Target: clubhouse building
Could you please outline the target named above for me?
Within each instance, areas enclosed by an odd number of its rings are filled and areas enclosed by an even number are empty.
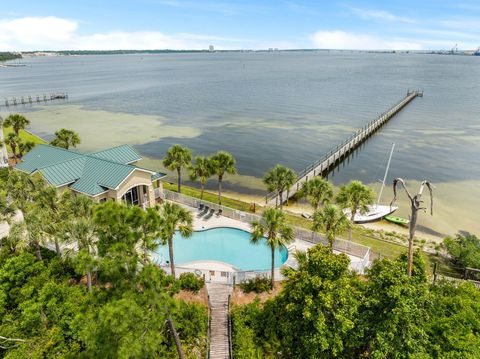
[[[95,201],[99,202],[108,200],[121,201],[146,208],[155,205],[155,197],[154,182],[161,191],[161,184],[160,180],[165,174],[149,170],[135,165],[142,158],[130,145],[122,145],[104,150],[86,154],[47,145],[39,144],[23,157],[23,161],[14,167],[18,170],[30,174],[40,173],[47,183],[61,191],[69,187],[73,192],[89,196]]]

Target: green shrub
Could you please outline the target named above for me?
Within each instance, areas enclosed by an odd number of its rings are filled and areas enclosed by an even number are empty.
[[[183,290],[192,291],[190,292],[197,293],[203,287],[205,283],[203,278],[194,274],[195,273],[182,273],[179,278],[180,288]]]
[[[260,293],[269,291],[271,288],[271,283],[270,279],[266,276],[257,276],[257,277],[249,279],[239,284],[243,292],[247,293],[251,292]]]

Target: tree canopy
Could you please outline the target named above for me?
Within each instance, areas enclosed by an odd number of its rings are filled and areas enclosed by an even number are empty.
[[[300,260],[298,268],[284,271],[288,278],[280,294],[262,304],[258,301],[244,306],[237,306],[232,310],[234,358],[432,358],[477,358],[480,354],[480,292],[470,283],[458,283],[440,282],[433,285],[428,283],[423,260],[420,253],[416,251],[412,277],[406,275],[407,253],[395,259],[376,260],[364,278],[352,273],[348,270],[349,258],[344,254],[332,254],[327,247],[316,245]]]
[[[71,147],[75,148],[77,145],[81,143],[80,137],[77,133],[72,130],[68,130],[68,129],[63,128],[55,132],[55,138],[51,141],[51,145],[58,147],[63,148],[68,150]]]
[[[444,239],[444,245],[452,260],[455,265],[462,267],[469,267],[473,268],[480,269],[480,238],[472,234],[466,234],[464,235],[458,234],[454,238],[448,237]]]
[[[189,168],[191,164],[192,156],[191,150],[187,147],[183,147],[178,144],[176,144],[169,148],[163,161],[163,165],[169,170],[177,172],[177,178],[178,182],[177,185],[177,189],[180,194],[181,191],[181,172],[182,168]]]
[[[50,357],[83,358],[143,358],[148,357],[177,358],[177,350],[169,323],[173,325],[186,358],[204,357],[206,349],[207,319],[206,308],[198,304],[190,304],[173,297],[180,290],[180,283],[150,261],[150,252],[162,241],[161,232],[165,226],[157,207],[145,211],[137,207],[130,207],[118,202],[95,204],[86,197],[73,195],[67,191],[60,196],[56,190],[44,186],[41,180],[10,170],[7,177],[0,179],[0,193],[9,192],[9,201],[0,196],[0,207],[4,220],[16,209],[22,209],[24,220],[13,224],[8,236],[0,240],[0,358]],[[50,245],[57,242],[63,246],[61,253],[48,249]]]

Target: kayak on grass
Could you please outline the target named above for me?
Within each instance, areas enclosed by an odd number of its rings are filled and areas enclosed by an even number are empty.
[[[404,225],[408,225],[410,221],[407,219],[395,216],[389,215],[388,215],[384,217],[387,221],[397,224]]]

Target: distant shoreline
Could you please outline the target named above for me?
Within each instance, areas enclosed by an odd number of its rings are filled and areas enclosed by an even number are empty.
[[[25,51],[20,53],[27,57],[52,56],[72,56],[95,55],[116,55],[139,54],[191,54],[214,53],[264,53],[309,52],[314,52],[351,53],[362,53],[385,54],[431,54],[442,55],[465,56],[474,56],[474,50],[465,50],[454,52],[450,50],[366,50],[332,49],[284,49],[271,48],[267,49],[246,49],[224,50],[214,50],[204,49],[198,50],[190,49],[180,50],[168,49],[146,50],[137,49],[135,50],[64,50],[54,51],[50,50],[42,51]]]

